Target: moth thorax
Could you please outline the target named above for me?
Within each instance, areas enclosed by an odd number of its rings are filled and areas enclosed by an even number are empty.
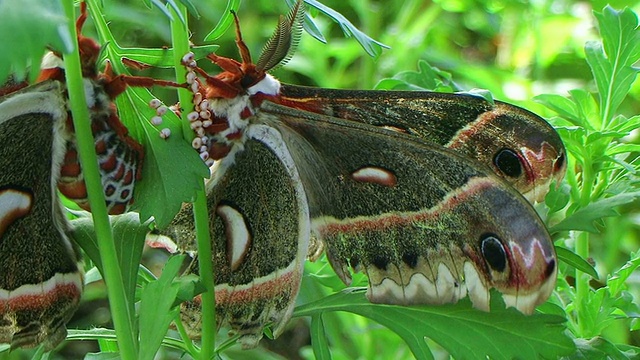
[[[86,103],[91,112],[106,113],[110,112],[111,106],[111,100],[104,88],[104,86],[97,81],[89,78],[84,78],[83,81]]]
[[[266,74],[264,79],[260,80],[259,82],[252,86],[247,89],[247,91],[250,96],[260,93],[267,95],[271,95],[275,96],[280,94],[281,83],[274,77],[268,74]]]

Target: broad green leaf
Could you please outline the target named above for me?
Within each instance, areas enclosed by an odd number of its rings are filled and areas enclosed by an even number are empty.
[[[382,79],[375,87],[376,90],[400,90],[423,91],[454,92],[453,83],[450,74],[432,66],[424,60],[418,61],[418,71],[407,71],[401,72],[388,79]]]
[[[175,306],[180,284],[173,282],[179,272],[185,256],[174,256],[166,263],[161,275],[157,280],[147,284],[142,292],[139,309],[140,337],[139,359],[153,359],[159,348],[170,324],[177,316],[179,312],[179,307]]]
[[[542,94],[534,97],[534,100],[544,105],[548,108],[554,111],[558,114],[565,119],[570,121],[573,125],[578,126],[582,126],[582,121],[577,107],[575,103],[566,97],[555,94]]]
[[[640,152],[640,144],[622,144],[618,143],[608,148],[606,154],[610,156],[616,155],[617,154],[633,152]]]
[[[148,230],[148,223],[141,223],[138,214],[133,212],[129,212],[124,214],[110,217],[112,228],[114,241],[118,255],[119,262],[118,266],[121,270],[122,274],[123,286],[127,295],[130,300],[134,298],[138,270],[144,244],[144,240]],[[90,259],[101,272],[103,268],[97,244],[96,235],[93,226],[93,222],[89,214],[85,212],[86,216],[71,221],[72,231],[72,237],[82,248]]]
[[[550,186],[549,193],[545,197],[545,204],[549,210],[549,214],[551,214],[559,211],[566,207],[570,199],[570,187],[567,183],[562,183],[558,187],[555,182]]]
[[[579,209],[558,223],[548,229],[550,233],[573,230],[586,231],[594,233],[600,232],[594,223],[606,217],[618,216],[616,207],[629,203],[640,197],[640,191],[634,191],[636,192],[621,193],[589,203],[587,206]]]
[[[600,109],[598,104],[592,94],[583,89],[574,89],[569,91],[571,98],[576,105],[579,116],[581,120],[579,125],[583,126],[587,129],[601,129],[601,119],[599,111]]]
[[[363,290],[351,288],[318,301],[297,307],[294,316],[309,316],[328,311],[346,311],[370,318],[394,331],[405,340],[417,359],[431,359],[432,355],[424,338],[430,338],[444,348],[456,359],[476,359],[480,358],[503,359],[517,358],[522,359],[554,358],[572,353],[574,349],[573,342],[565,333],[564,318],[559,316],[542,314],[526,316],[511,308],[505,309],[500,296],[493,292],[491,298],[491,312],[483,312],[472,308],[468,298],[456,304],[437,306],[400,306],[372,304],[366,300]]]
[[[630,132],[640,127],[640,116],[637,115],[630,118],[627,118],[621,115],[615,117],[611,124],[611,129],[615,131],[624,132]]]
[[[136,191],[134,195],[134,204],[139,210],[141,219],[145,221],[153,216],[158,227],[162,228],[169,224],[184,202],[192,202],[196,191],[203,184],[201,179],[209,176],[209,170],[188,142],[184,140],[179,118],[169,110],[163,117],[163,123],[158,126],[151,124],[150,120],[155,114],[155,110],[148,106],[149,102],[153,97],[148,90],[140,88],[129,88],[115,100],[122,119],[128,119],[127,126],[137,139],[144,139],[146,152],[144,166],[142,170],[142,179],[136,187]],[[160,137],[160,131],[166,128],[170,130],[171,134],[166,140]]]
[[[74,48],[68,26],[69,22],[64,13],[62,6],[59,1],[41,0],[23,0],[19,1],[3,0],[0,4],[0,39],[3,49],[0,53],[0,84],[4,83],[10,73],[14,73],[20,81],[25,77],[28,66],[31,66],[30,78],[35,78],[39,69],[39,65],[47,47],[52,47],[60,52],[67,53],[71,52]]]

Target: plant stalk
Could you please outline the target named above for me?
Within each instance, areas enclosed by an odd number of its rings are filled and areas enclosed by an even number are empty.
[[[216,320],[215,313],[214,271],[212,261],[212,249],[209,228],[209,218],[205,190],[200,190],[197,194],[193,209],[198,249],[200,279],[206,290],[201,296],[202,312],[202,325],[201,332],[202,342],[200,352],[200,359],[210,359],[214,357],[215,351]],[[175,19],[171,23],[171,28],[176,79],[177,82],[183,82],[186,77],[186,71],[181,62],[183,56],[190,52],[188,26]],[[182,110],[183,137],[190,143],[194,136],[189,124],[187,116],[193,109],[192,99],[193,95],[187,89],[178,89],[179,102]],[[188,16],[186,9],[182,4],[177,4],[178,8],[182,13],[186,23]],[[204,189],[204,183],[201,188]]]
[[[66,71],[66,78],[69,99],[77,141],[78,151],[92,213],[103,269],[103,276],[106,286],[121,358],[126,360],[137,358],[137,336],[133,326],[133,315],[123,285],[123,279],[114,242],[104,196],[97,158],[94,147],[94,139],[91,129],[90,117],[85,96],[79,54],[75,51],[64,56],[64,63]],[[76,19],[73,0],[65,0],[63,4],[68,19]],[[69,20],[70,35],[77,43],[77,35],[74,21]],[[97,9],[94,0],[87,3],[93,9]]]

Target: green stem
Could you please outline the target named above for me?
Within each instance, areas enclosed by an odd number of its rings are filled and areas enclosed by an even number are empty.
[[[575,288],[576,286],[576,299],[575,299],[578,327],[582,337],[587,330],[586,311],[582,311],[588,300],[589,292],[589,275],[576,269]],[[586,149],[583,154],[584,162],[582,170],[582,188],[580,194],[580,207],[584,208],[590,203],[595,180],[594,168],[589,154]],[[585,259],[589,258],[589,234],[586,232],[579,232],[576,237],[575,246],[576,254]]]
[[[132,325],[133,316],[124,290],[122,276],[106,207],[96,154],[94,148],[94,140],[91,128],[90,117],[86,103],[79,56],[78,51],[64,55],[64,63],[66,71],[66,79],[69,95],[69,100],[73,116],[73,121],[76,134],[77,146],[91,208],[103,269],[103,275],[106,286],[121,358],[126,359],[137,359],[137,337]],[[68,19],[75,19],[74,0],[67,0],[62,2]],[[70,22],[70,32],[73,39],[77,39],[75,24]]]
[[[577,315],[578,328],[580,332],[579,336],[584,337],[588,329],[586,329],[587,325],[585,316],[586,312],[582,311],[588,301],[589,285],[589,275],[578,270],[576,270],[575,286],[576,288],[575,311]],[[576,254],[585,259],[589,258],[589,233],[585,232],[579,232],[575,241]]]
[[[193,206],[198,250],[200,279],[207,290],[201,295],[202,313],[202,322],[201,335],[202,339],[200,359],[212,359],[215,353],[215,338],[216,332],[214,278],[214,272],[212,260],[212,249],[209,228],[209,217],[207,207],[206,193],[202,189],[198,194]],[[190,51],[189,45],[188,28],[179,21],[175,20],[171,22],[172,39],[174,50],[174,59],[177,82],[183,82],[186,76],[186,71],[181,62],[183,55]],[[187,116],[189,112],[193,111],[192,95],[187,89],[179,89],[178,95],[182,110],[183,133],[186,141],[190,142],[193,137],[193,132],[190,128]],[[183,5],[178,5],[182,12],[185,19],[187,19],[187,12]]]
[[[176,324],[176,329],[182,338],[182,342],[190,355],[195,358],[198,358],[198,354],[200,354],[200,350],[195,347],[188,334],[181,320],[179,315],[174,320],[175,326]]]

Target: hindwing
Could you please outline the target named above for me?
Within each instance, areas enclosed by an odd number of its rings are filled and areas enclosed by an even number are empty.
[[[213,262],[215,278],[216,315],[219,326],[227,324],[238,334],[244,347],[255,347],[261,338],[264,326],[272,322],[274,335],[278,335],[283,329],[291,315],[300,284],[310,236],[310,224],[309,211],[304,189],[295,165],[278,130],[265,126],[255,126],[248,131],[243,151],[238,153],[234,160],[218,162],[213,169],[213,177],[207,185],[207,203],[209,211],[209,225],[213,246]],[[195,250],[195,236],[191,205],[185,205],[165,234],[176,241],[181,248]],[[195,335],[199,332],[200,310],[199,297],[183,307],[183,318]],[[189,272],[198,274],[198,259],[189,267]]]
[[[30,87],[0,98],[0,204],[0,343],[10,343],[12,347],[32,347],[42,343],[49,351],[66,337],[66,324],[77,307],[83,286],[79,252],[68,236],[69,228],[56,192],[56,186],[65,149],[63,134],[67,113],[59,82],[49,81]]]

